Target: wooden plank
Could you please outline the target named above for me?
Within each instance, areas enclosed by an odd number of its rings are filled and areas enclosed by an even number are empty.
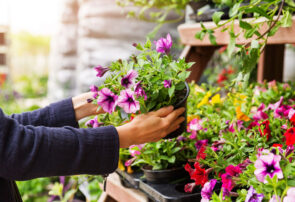
[[[202,30],[200,23],[195,23],[193,24],[182,24],[178,26],[178,30],[182,44],[194,46],[212,46],[207,35],[202,41],[194,37],[197,32]],[[292,27],[284,28],[280,28],[275,35],[268,38],[268,44],[276,44],[295,43],[295,15],[292,18],[293,23]],[[228,32],[220,32],[225,27],[222,27],[215,30],[216,41],[218,45],[224,45],[228,44],[230,39]],[[252,39],[245,40],[242,33],[236,40],[236,44],[244,44],[256,38],[255,35]],[[235,20],[234,25],[234,29],[235,33],[239,33],[241,31],[238,20]],[[213,28],[217,26],[212,22],[203,22],[204,26],[207,28]],[[261,26],[260,33],[264,33],[268,28],[267,24],[265,23]],[[253,18],[249,18],[244,21],[250,21],[254,20]],[[225,21],[221,21],[221,23]]]
[[[107,181],[106,190],[107,195],[111,196],[114,199],[119,202],[148,202],[148,198],[146,197],[144,193],[143,193],[138,190],[133,189],[129,188],[125,188],[121,183],[120,178],[117,173],[113,173],[108,177]]]
[[[283,73],[285,45],[283,44],[273,44],[271,45],[267,45],[259,60],[258,66],[257,77],[257,81],[262,82],[265,80],[270,81],[275,80],[281,82],[283,81]]]

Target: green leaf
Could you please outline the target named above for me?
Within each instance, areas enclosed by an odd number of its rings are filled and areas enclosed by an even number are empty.
[[[174,93],[175,89],[175,86],[173,85],[172,84],[171,88],[168,89],[169,98],[170,97],[172,97]]]
[[[241,20],[239,22],[239,26],[244,29],[248,30],[252,29],[252,25],[245,21]]]
[[[151,43],[150,39],[147,39],[147,40],[144,46],[145,48],[150,49],[151,47]]]
[[[280,26],[284,27],[288,27],[292,26],[292,17],[291,13],[287,10],[288,11],[284,12],[282,20],[281,19],[282,25]]]
[[[203,40],[204,36],[205,38],[206,32],[207,31],[202,31],[204,30],[200,31],[195,34],[195,38],[200,39],[198,40]]]
[[[288,180],[287,185],[288,183],[288,186],[294,187],[295,185],[295,180]]]
[[[256,13],[260,15],[269,19],[272,19],[272,17],[267,14],[266,11],[259,7],[255,6],[255,7],[245,9],[245,12],[248,13]]]
[[[176,158],[177,157],[173,156],[169,158],[168,157],[168,162],[171,163],[175,163],[176,159]]]
[[[212,19],[217,26],[218,24],[219,23],[222,16],[223,14],[224,16],[224,12],[222,12],[218,11],[220,12],[215,12],[212,17]]]
[[[231,18],[232,17],[235,16],[237,14],[240,7],[240,3],[236,3],[230,10],[229,14]]]
[[[211,33],[209,34],[209,38],[210,42],[214,45],[217,45],[216,41],[216,37]]]
[[[285,2],[289,5],[293,7],[295,7],[295,2],[292,0],[285,0]]]
[[[281,23],[280,22],[276,22],[278,23],[269,31],[268,36],[272,36],[275,35],[275,34],[281,26]]]
[[[252,29],[247,30],[244,35],[244,36],[246,39],[251,38],[256,31],[257,31],[256,28],[252,28]]]

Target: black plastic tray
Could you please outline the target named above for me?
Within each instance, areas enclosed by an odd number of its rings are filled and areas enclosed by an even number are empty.
[[[196,202],[201,201],[201,198],[200,189],[198,193],[194,193],[190,194],[184,192],[183,189],[185,183],[184,182],[185,179],[175,182],[167,184],[155,184],[147,182],[143,177],[143,173],[141,172],[137,172],[132,174],[128,174],[127,172],[122,171],[118,169],[116,172],[118,173],[122,180],[124,185],[128,187],[137,189],[143,192],[152,200],[156,202]]]

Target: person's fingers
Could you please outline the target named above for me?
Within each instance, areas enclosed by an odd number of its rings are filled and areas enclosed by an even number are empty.
[[[173,110],[173,106],[166,106],[168,107],[164,107],[154,112],[153,114],[160,117],[165,117],[170,114]]]
[[[166,117],[165,116],[166,121],[168,121],[170,123],[174,122],[185,110],[186,109],[182,107],[180,108],[175,110]]]
[[[181,126],[179,125],[175,125],[177,124],[174,125],[168,129],[167,134],[164,136],[166,136],[176,130]]]

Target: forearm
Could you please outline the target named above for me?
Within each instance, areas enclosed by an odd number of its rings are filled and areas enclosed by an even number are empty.
[[[93,99],[92,94],[92,92],[88,92],[79,95],[72,98],[73,106],[75,112],[75,116],[77,121],[83,118],[94,115],[103,113],[103,110],[96,105],[88,102],[87,100],[89,99]]]
[[[25,180],[40,177],[66,175],[85,174],[103,174],[113,172],[117,167],[119,152],[119,140],[117,132],[115,128],[111,126],[106,127],[82,129],[78,129],[71,127],[55,128],[43,127],[23,126],[13,119],[5,118],[0,111],[1,118],[0,129],[0,176],[7,179],[18,180]]]

